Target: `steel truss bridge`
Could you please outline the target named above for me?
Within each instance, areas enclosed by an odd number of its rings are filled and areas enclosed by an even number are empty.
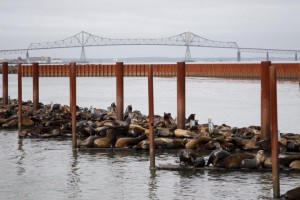
[[[204,38],[194,34],[190,32],[185,32],[181,34],[170,37],[162,38],[153,38],[131,39],[116,39],[100,37],[83,31],[82,32],[67,38],[60,40],[51,42],[31,43],[27,49],[0,50],[0,54],[21,54],[26,53],[26,57],[29,58],[29,51],[35,50],[48,49],[71,48],[81,47],[81,54],[80,61],[86,61],[85,47],[100,46],[128,45],[153,45],[176,46],[185,46],[186,48],[185,61],[192,61],[190,47],[201,47],[216,48],[237,49],[237,61],[241,61],[241,52],[260,53],[266,53],[266,60],[269,60],[269,53],[280,54],[291,54],[295,55],[295,61],[298,61],[297,55],[300,51],[300,50],[269,49],[257,48],[240,48],[236,42],[217,41]]]

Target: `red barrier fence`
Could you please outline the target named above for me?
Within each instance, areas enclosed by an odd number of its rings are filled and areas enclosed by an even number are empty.
[[[190,64],[186,64],[186,77],[219,77],[242,78],[260,78],[260,63],[233,63],[223,64],[219,63],[215,64],[196,64],[192,63]],[[115,69],[114,64],[77,64],[77,77],[96,77],[100,76],[111,77],[115,76]],[[284,79],[298,79],[300,75],[299,69],[300,65],[299,63],[273,63],[271,64],[277,67],[277,77]],[[39,65],[40,70],[40,76],[43,77],[53,76],[62,77],[68,76],[68,64],[62,65],[44,65]],[[158,77],[176,77],[176,64],[153,64],[153,76]],[[147,76],[148,72],[147,67],[150,64],[124,64],[124,76],[136,76],[138,77],[143,76]],[[23,76],[31,76],[32,66],[28,65],[29,66],[23,65]]]

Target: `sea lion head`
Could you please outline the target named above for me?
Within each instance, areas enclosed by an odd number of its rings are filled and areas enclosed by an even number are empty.
[[[257,163],[262,164],[265,162],[266,158],[266,156],[264,150],[259,150],[257,153],[256,157]]]

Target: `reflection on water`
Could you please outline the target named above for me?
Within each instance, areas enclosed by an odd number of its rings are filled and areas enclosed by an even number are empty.
[[[57,140],[51,140],[17,139],[17,131],[0,131],[0,164],[0,192],[3,199],[44,199],[90,199],[94,198],[109,199],[272,199],[272,176],[271,172],[210,171],[173,171],[159,170],[154,172],[149,169],[149,154],[145,151],[89,150],[72,151],[71,141]],[[281,194],[298,185],[300,176],[299,172],[281,173]],[[163,163],[176,163],[178,150],[169,152],[157,151],[156,160],[157,165]]]
[[[79,183],[80,183],[80,175],[78,172],[78,155],[77,150],[73,150],[72,152],[72,156],[70,162],[70,171],[68,174],[68,181],[67,179],[68,190],[70,194],[68,196],[69,199],[78,199],[83,196],[80,195],[81,191]]]
[[[148,199],[155,199],[153,200],[159,199],[156,194],[157,192],[157,185],[156,174],[156,170],[150,170],[150,175],[148,183],[148,187],[149,185],[148,190],[149,192]]]
[[[18,141],[18,146],[19,154],[20,152],[19,158],[17,162],[17,175],[21,176],[22,175],[26,172],[24,167],[23,164],[23,159],[24,159],[26,154],[25,153],[24,149],[23,148],[23,141],[24,140],[20,139]]]

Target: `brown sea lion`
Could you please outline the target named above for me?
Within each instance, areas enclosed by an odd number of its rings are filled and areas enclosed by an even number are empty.
[[[169,128],[171,128],[174,123],[174,119],[171,117],[171,113],[168,113],[164,112],[164,118],[163,116],[164,123],[164,127]]]
[[[159,137],[172,137],[176,136],[173,134],[175,133],[169,130],[171,129],[167,128],[160,128],[158,127],[156,131],[156,135]]]
[[[284,196],[286,198],[284,199],[291,200],[299,200],[300,198],[300,187],[296,187],[296,188],[290,190],[286,192]]]
[[[27,126],[33,126],[34,124],[34,123],[30,118],[26,117],[24,118],[22,118],[22,125]]]
[[[174,138],[176,139],[170,138],[155,138],[154,140],[155,148],[162,149],[175,149],[184,148],[186,143],[186,139]]]
[[[116,131],[113,129],[108,129],[106,132],[106,136],[103,138],[96,138],[94,141],[94,147],[99,148],[107,148],[111,147],[113,142],[115,141],[116,137]]]
[[[300,170],[300,160],[295,160],[291,162],[289,166],[289,168],[294,169]]]
[[[211,137],[207,137],[203,136],[204,137],[199,137],[191,140],[186,143],[185,148],[190,149],[192,149],[203,148],[203,144],[204,145],[209,142],[213,140],[212,139]]]
[[[79,147],[85,147],[92,148],[94,145],[94,140],[97,138],[93,136],[89,136],[89,137],[82,141],[79,141],[78,144]]]
[[[147,134],[145,135],[149,136],[149,129],[143,127],[137,124],[135,124],[131,123],[129,126],[129,130],[134,130],[135,132]]]
[[[184,148],[185,145],[187,140],[186,139],[174,138],[155,138],[154,141],[155,148],[160,149],[177,149]],[[140,142],[137,145],[133,146],[133,148],[138,149],[149,149],[149,140],[144,140]]]
[[[49,132],[41,135],[40,137],[45,138],[50,138],[59,136],[61,134],[61,130],[59,129],[54,129]]]
[[[242,161],[246,159],[252,159],[256,156],[249,154],[239,153],[241,154],[237,154],[229,156],[223,159],[218,161],[216,165],[217,167],[226,168],[240,168],[241,166]]]
[[[145,135],[145,134],[138,137],[134,138],[130,137],[126,137],[117,139],[115,146],[116,148],[120,148],[131,147],[135,145],[136,145],[143,140],[144,140],[148,137]]]
[[[256,141],[248,139],[243,139],[235,137],[231,137],[226,140],[232,143],[237,147],[243,150],[252,150],[259,149],[258,143]]]
[[[265,150],[259,150],[256,155],[255,158],[251,159],[246,159],[242,161],[242,163],[241,167],[244,168],[255,169],[259,168],[263,168],[266,157],[264,151]]]
[[[279,166],[282,168],[288,168],[291,162],[293,162],[295,160],[300,160],[300,154],[295,154],[297,155],[284,155],[286,156],[279,157],[278,162],[279,162]],[[264,163],[264,166],[268,168],[271,168],[272,166],[272,161],[271,157],[267,157]]]
[[[209,166],[211,163],[213,166],[217,166],[215,165],[221,160],[229,156],[230,156],[232,155],[228,152],[224,150],[220,149],[215,149],[217,150],[212,151],[209,156],[209,158],[207,162],[206,166]]]
[[[149,149],[149,144],[150,146],[149,141],[150,140],[144,140],[138,143],[138,144],[133,146],[134,149]]]
[[[199,135],[194,132],[188,130],[178,129],[177,129],[174,131],[175,137],[182,138],[193,138]]]

